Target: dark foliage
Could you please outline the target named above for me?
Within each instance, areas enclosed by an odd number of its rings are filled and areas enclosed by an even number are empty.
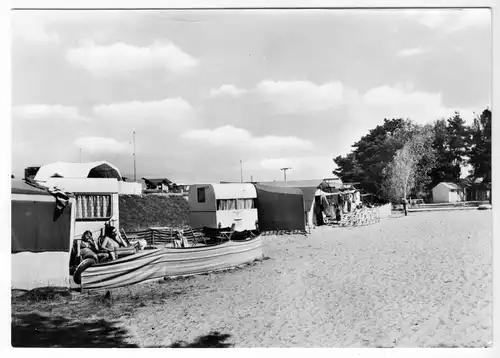
[[[141,196],[133,195],[120,195],[119,201],[120,213],[120,227],[127,231],[141,230],[153,226],[181,226],[189,224],[189,209],[187,200],[180,196],[173,196],[149,194]]]
[[[478,178],[484,178],[483,184],[491,183],[491,125],[492,115],[490,110],[486,108],[479,117],[475,119],[473,124],[470,130],[471,134],[470,138],[471,146],[471,151],[469,155],[470,159],[469,162],[473,169],[473,177]]]
[[[353,146],[353,151],[346,156],[339,156],[333,159],[338,168],[333,172],[345,182],[360,182],[359,187],[368,193],[381,194],[383,175],[383,170],[392,159],[395,153],[398,149],[402,148],[404,143],[397,139],[395,135],[398,131],[408,125],[410,121],[400,118],[398,119],[384,119],[384,123],[371,130],[357,142]]]
[[[423,130],[432,132],[432,142],[430,151],[420,158],[416,172],[416,185],[410,195],[425,198],[430,197],[432,188],[437,184],[444,181],[456,183],[460,182],[461,170],[466,164],[470,164],[473,168],[471,175],[472,179],[483,178],[485,184],[491,183],[491,111],[487,108],[474,121],[473,126],[468,126],[458,112],[448,119],[440,119],[435,121],[432,126],[419,126],[410,120],[400,119],[384,119],[384,123],[371,130],[352,146],[352,151],[345,156],[337,156],[334,160],[338,168],[333,172],[345,182],[360,182],[359,187],[366,192],[384,197],[384,170],[392,160],[396,152],[412,139],[415,135]]]

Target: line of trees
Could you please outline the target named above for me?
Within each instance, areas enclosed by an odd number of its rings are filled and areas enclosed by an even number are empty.
[[[472,169],[469,174],[469,179],[483,178],[483,184],[491,184],[491,111],[486,109],[476,117],[471,125],[467,125],[458,111],[450,118],[436,120],[433,124],[421,125],[409,119],[384,119],[384,123],[371,130],[357,142],[352,145],[352,151],[345,156],[338,156],[333,159],[338,168],[333,172],[345,182],[359,182],[361,189],[393,202],[398,202],[409,196],[429,198],[433,187],[441,181],[460,183],[462,167],[470,165]]]

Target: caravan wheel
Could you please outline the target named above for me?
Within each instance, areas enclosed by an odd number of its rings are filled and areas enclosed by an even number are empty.
[[[81,274],[89,267],[97,263],[96,262],[93,258],[86,258],[79,264],[75,270],[73,277],[74,282],[77,284],[81,284]]]

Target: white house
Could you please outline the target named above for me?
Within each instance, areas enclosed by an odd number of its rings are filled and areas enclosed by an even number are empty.
[[[457,184],[449,182],[441,182],[435,186],[432,190],[433,202],[436,203],[453,203],[463,201],[465,200],[465,189]]]

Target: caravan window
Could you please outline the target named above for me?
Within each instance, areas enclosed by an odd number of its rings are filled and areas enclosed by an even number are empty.
[[[205,198],[205,188],[197,188],[197,195],[198,203],[205,203],[206,199]]]
[[[217,201],[217,210],[240,210],[255,209],[256,207],[256,199],[220,199],[218,200]]]
[[[252,209],[256,208],[256,199],[237,199],[237,209],[241,210],[246,209]]]
[[[111,195],[104,195],[79,194],[75,195],[76,203],[76,220],[106,220],[111,218],[112,212]]]

